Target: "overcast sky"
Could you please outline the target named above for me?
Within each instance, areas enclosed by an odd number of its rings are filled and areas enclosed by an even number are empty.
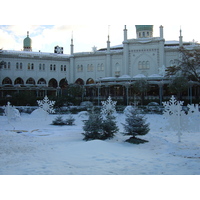
[[[74,52],[80,52],[91,51],[93,46],[96,46],[98,49],[106,47],[106,43],[108,34],[108,27],[110,24],[110,34],[111,46],[122,44],[123,38],[123,33],[124,25],[127,25],[129,39],[136,38],[136,34],[135,25],[146,25],[150,24],[154,25],[154,37],[159,36],[159,26],[164,25],[164,38],[167,40],[179,40],[179,35],[180,27],[182,27],[183,41],[190,41],[194,40],[200,42],[199,8],[199,0],[184,1],[174,0],[163,1],[155,0],[131,1],[132,0],[115,1],[103,0],[99,1],[91,0],[75,0],[71,1],[59,0],[55,1],[39,0],[31,1],[19,0],[17,1],[11,0],[1,2],[1,16],[0,37],[0,48],[11,50],[19,50],[23,49],[23,40],[26,36],[28,30],[32,41],[32,45],[33,51],[54,52],[54,46],[58,45],[64,48],[64,53],[69,55],[71,38],[73,31],[74,45]],[[40,24],[38,25],[30,25],[32,24]]]
[[[32,45],[33,51],[53,52],[54,46],[58,45],[64,48],[64,53],[69,55],[70,49],[70,44],[72,35],[73,35],[75,52],[91,51],[93,46],[95,46],[99,49],[100,48],[106,47],[106,44],[108,33],[109,32],[111,44],[113,46],[121,44],[123,40],[123,33],[124,25],[94,25],[90,25],[0,25],[0,48],[7,50],[19,50],[23,49],[23,40],[26,36],[28,30],[32,41]],[[200,32],[198,28],[187,25],[182,25],[182,33],[185,41],[191,41],[194,39],[200,42]],[[178,40],[179,36],[180,25],[168,25],[162,24],[164,27],[164,36],[166,40]],[[128,39],[136,38],[136,32],[134,23],[127,25],[128,33]],[[154,37],[159,36],[159,25],[154,25]]]

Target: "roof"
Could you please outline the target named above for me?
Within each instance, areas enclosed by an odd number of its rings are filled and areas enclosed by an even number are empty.
[[[140,31],[153,31],[153,25],[134,25],[136,26],[136,30],[137,32]]]

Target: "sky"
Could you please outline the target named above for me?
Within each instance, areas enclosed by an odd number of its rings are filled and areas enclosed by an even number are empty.
[[[70,47],[71,39],[73,36],[74,44],[74,52],[85,52],[92,51],[92,47],[96,46],[98,49],[106,47],[106,42],[109,33],[110,36],[111,46],[122,44],[123,38],[123,33],[124,25],[120,25],[112,24],[114,25],[101,24],[81,25],[75,24],[77,25],[0,25],[0,48],[3,48],[5,50],[23,50],[23,41],[27,35],[27,31],[29,31],[30,38],[32,39],[32,47],[34,52],[38,52],[39,50],[42,52],[48,52],[53,53],[55,46],[59,46],[64,47],[64,54],[70,54]],[[192,41],[193,39],[200,42],[200,30],[198,27],[194,27],[190,25],[168,25],[162,24],[164,27],[164,34],[165,40],[179,40],[179,34],[180,28],[181,26],[184,41]],[[136,30],[134,24],[126,25],[128,30],[128,39],[136,38]],[[154,25],[154,37],[159,37],[159,25]]]
[[[111,46],[122,44],[123,38],[123,33],[124,25],[127,25],[129,39],[136,38],[136,34],[135,25],[154,25],[154,37],[159,36],[159,26],[164,25],[164,38],[167,40],[178,40],[181,26],[184,41],[190,41],[194,40],[200,42],[200,27],[198,22],[199,16],[199,0],[193,0],[187,1],[175,0],[162,1],[156,0],[131,1],[129,0],[118,1],[104,0],[99,1],[91,0],[75,0],[71,1],[61,0],[54,1],[40,0],[31,1],[19,0],[10,0],[1,2],[1,8],[0,37],[0,49],[9,50],[19,50],[23,49],[23,40],[26,36],[28,30],[32,41],[32,45],[33,51],[53,52],[56,45],[64,47],[64,53],[69,55],[71,38],[73,31],[74,47],[74,52],[85,52],[92,51],[92,47],[96,46],[98,49],[106,47],[108,31],[110,36]]]

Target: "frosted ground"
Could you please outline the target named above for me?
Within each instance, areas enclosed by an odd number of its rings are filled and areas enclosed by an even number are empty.
[[[13,121],[9,122],[5,116],[0,116],[0,174],[3,175],[200,175],[200,133],[196,132],[190,133],[184,132],[181,138],[182,142],[178,144],[178,138],[175,132],[165,128],[166,121],[162,115],[150,114],[146,115],[147,120],[150,124],[150,131],[146,136],[139,137],[149,141],[148,143],[136,145],[123,142],[128,138],[119,133],[115,135],[117,136],[110,140],[102,141],[97,140],[87,142],[83,141],[82,129],[84,116],[72,115],[76,119],[75,126],[54,126],[50,124],[57,115],[49,115],[46,120],[39,115],[21,114],[21,121]],[[124,114],[117,114],[117,122],[121,132],[123,132],[123,128],[121,124],[126,120]],[[64,120],[67,115],[63,115]]]

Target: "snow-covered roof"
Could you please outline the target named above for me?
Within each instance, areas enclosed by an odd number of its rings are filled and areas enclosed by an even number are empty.
[[[2,53],[11,54],[13,54],[27,57],[38,56],[42,57],[43,56],[58,57],[68,57],[71,55],[65,54],[60,54],[52,53],[44,52],[40,52],[24,51],[8,50],[3,50]]]
[[[118,78],[120,79],[130,79],[132,77],[128,75],[123,75]]]
[[[145,78],[147,77],[143,74],[139,74],[133,77],[134,78]]]
[[[158,78],[163,77],[161,75],[157,74],[153,74],[147,77],[152,78]]]

